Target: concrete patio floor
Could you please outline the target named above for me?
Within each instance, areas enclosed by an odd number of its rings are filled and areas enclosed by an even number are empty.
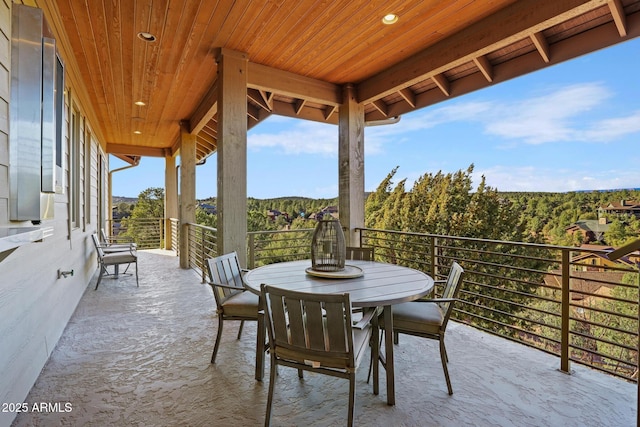
[[[253,426],[263,424],[268,388],[268,364],[264,382],[254,381],[255,323],[246,324],[241,340],[236,340],[238,323],[227,323],[216,365],[209,364],[217,323],[212,292],[193,271],[180,269],[174,252],[140,251],[140,287],[136,289],[134,277],[106,278],[95,292],[95,280],[90,284],[58,344],[26,400],[30,406],[35,402],[58,403],[58,411],[21,413],[14,421],[13,426]],[[446,341],[454,395],[448,396],[436,342],[402,335],[396,350],[396,406],[387,406],[385,382],[381,377],[381,394],[375,397],[366,381],[368,360],[364,361],[358,375],[356,395],[355,425],[379,426],[633,426],[637,424],[637,385],[573,364],[572,376],[559,372],[559,359],[536,350],[454,323],[449,325]],[[272,420],[274,426],[325,426],[346,424],[348,385],[346,380],[306,373],[300,381],[295,370],[281,368],[276,387]]]

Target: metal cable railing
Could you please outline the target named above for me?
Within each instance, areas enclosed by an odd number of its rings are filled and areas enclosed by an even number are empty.
[[[360,229],[360,246],[374,248],[375,260],[413,267],[427,273],[438,279],[445,279],[452,261],[458,261],[465,270],[464,282],[453,317],[458,321],[492,334],[536,348],[559,357],[561,370],[568,372],[570,362],[581,363],[610,374],[631,380],[637,377],[639,259],[626,258],[621,262],[610,262],[603,250],[425,234],[373,229]],[[247,264],[250,269],[270,263],[309,258],[313,229],[293,229],[295,230],[248,232]],[[217,229],[196,224],[188,224],[188,264],[204,281],[206,277],[205,260],[217,255]],[[145,230],[144,240],[136,241],[141,248],[162,245],[162,221],[152,220],[143,221],[133,229]],[[172,248],[177,249],[180,235],[177,220],[171,218]],[[133,223],[127,222],[129,231]]]

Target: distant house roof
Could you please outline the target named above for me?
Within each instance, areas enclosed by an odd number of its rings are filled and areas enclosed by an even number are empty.
[[[572,229],[578,228],[585,231],[591,231],[595,233],[604,233],[608,231],[610,224],[603,224],[598,221],[600,220],[578,220],[566,228],[567,232]]]
[[[640,213],[640,203],[635,201],[627,200],[622,200],[619,202],[611,202],[606,205],[600,206],[600,210],[604,210],[610,212],[625,213],[623,212],[636,213]]]
[[[213,214],[217,213],[217,209],[215,205],[213,205],[205,203],[200,203],[199,202],[198,207],[204,210],[208,213]]]
[[[570,281],[571,299],[575,301],[583,300],[591,294],[599,293],[605,289],[609,290],[615,287],[617,283],[621,283],[624,272],[610,271],[572,271]],[[561,284],[562,278],[560,270],[551,270],[544,278],[545,284],[551,287],[561,288]]]

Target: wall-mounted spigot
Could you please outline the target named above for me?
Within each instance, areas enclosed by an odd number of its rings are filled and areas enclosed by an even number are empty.
[[[59,269],[57,271],[57,275],[58,279],[63,278],[61,277],[67,278],[68,276],[72,276],[74,275],[74,271],[73,270],[67,271],[63,271]]]

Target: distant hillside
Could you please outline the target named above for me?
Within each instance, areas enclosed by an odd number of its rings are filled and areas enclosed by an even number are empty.
[[[137,197],[129,197],[117,196],[113,196],[112,199],[112,205],[116,205],[123,202],[129,204],[136,203],[138,199]]]

